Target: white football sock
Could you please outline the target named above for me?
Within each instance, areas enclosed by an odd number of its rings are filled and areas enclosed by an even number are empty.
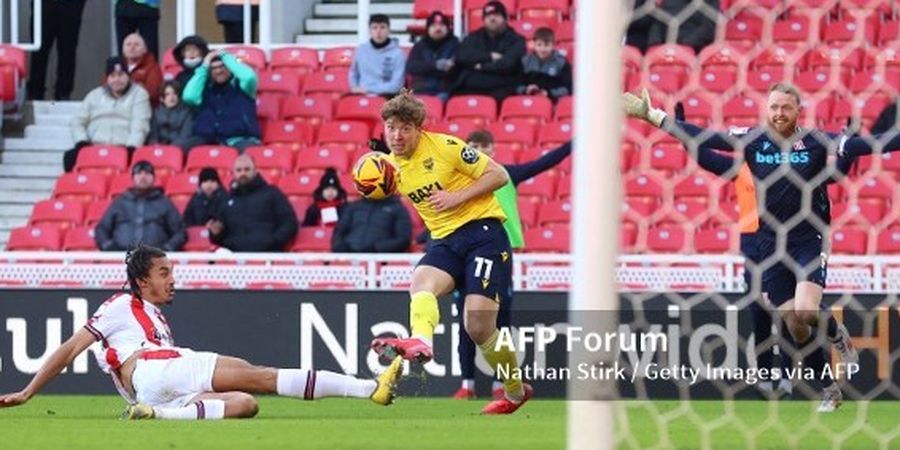
[[[178,408],[167,408],[155,407],[154,410],[156,418],[166,420],[210,420],[223,419],[225,415],[225,403],[223,400],[211,399],[203,400]]]
[[[350,376],[327,371],[312,371],[305,369],[279,369],[277,374],[276,391],[278,395],[294,397],[309,400],[330,397],[344,397],[367,398],[373,393],[378,384],[373,380],[363,380]]]

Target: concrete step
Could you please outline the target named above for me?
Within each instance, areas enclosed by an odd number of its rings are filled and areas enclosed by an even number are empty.
[[[25,132],[25,138],[42,138],[48,136],[70,136],[70,129],[66,126],[51,126],[40,124],[26,125]]]
[[[0,248],[1,248],[5,249],[7,243],[9,239],[9,231],[6,231],[0,230]]]
[[[24,216],[20,217],[4,217],[0,218],[0,230],[8,230],[26,225],[28,221],[28,217]]]
[[[0,203],[0,217],[29,217],[31,213],[33,208],[32,204],[24,205],[26,204],[16,204]]]
[[[316,33],[354,33],[357,29],[357,21],[355,18],[351,19],[323,19],[313,18],[305,20],[305,27],[304,29],[307,34]],[[391,18],[391,28],[392,34],[406,32],[407,25],[416,22],[410,18],[403,18],[395,19]]]
[[[52,190],[56,182],[56,178],[52,177],[47,178],[0,178],[0,190],[5,191],[11,191],[15,193],[22,191],[28,192],[29,191],[44,192],[49,194]]]
[[[64,127],[68,128],[73,115],[57,114],[41,114],[35,116],[35,125],[54,126],[60,127]]]
[[[45,152],[23,151],[6,151],[1,153],[0,154],[0,160],[6,164],[60,164],[61,156],[58,152]]]
[[[358,45],[359,41],[355,32],[351,33],[333,34],[299,34],[295,36],[295,43],[303,45],[316,46],[354,46]],[[410,39],[410,35],[406,33],[392,33],[392,37],[396,37],[402,46],[411,46]]]
[[[81,101],[68,101],[64,102],[46,101],[35,101],[33,104],[34,115],[48,114],[73,115],[79,111],[81,107]]]
[[[358,14],[358,5],[354,3],[319,3],[314,6],[314,14],[317,18],[336,17],[356,17]],[[392,23],[395,18],[404,17],[411,17],[413,10],[413,3],[372,3],[370,6],[370,14],[385,14],[390,16]]]
[[[10,191],[0,190],[0,199],[1,197],[6,204],[25,204],[32,205],[38,201],[46,199],[50,197],[50,191]]]
[[[16,164],[4,164],[0,165],[0,177],[18,178],[20,179],[34,177],[46,178],[57,177],[63,173],[62,162],[60,161],[55,164],[34,165]],[[26,183],[27,181],[22,181]]]
[[[57,152],[70,149],[74,147],[71,137],[67,132],[64,136],[35,137],[27,138],[5,138],[3,141],[3,149],[8,150],[49,151]]]

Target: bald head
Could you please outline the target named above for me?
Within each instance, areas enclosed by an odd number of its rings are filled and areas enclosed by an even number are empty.
[[[124,56],[129,63],[133,64],[138,62],[147,52],[146,42],[140,34],[136,33],[133,33],[126,36],[122,45],[122,56]]]
[[[257,173],[255,163],[249,155],[244,154],[237,157],[234,162],[233,169],[233,176],[238,185],[242,186],[246,185],[255,178]]]

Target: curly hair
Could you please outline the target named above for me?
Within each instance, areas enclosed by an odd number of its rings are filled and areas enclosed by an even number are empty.
[[[384,121],[394,118],[404,123],[412,124],[419,128],[423,125],[426,115],[425,105],[419,100],[414,97],[412,91],[403,88],[400,93],[385,103],[381,110],[381,116]]]

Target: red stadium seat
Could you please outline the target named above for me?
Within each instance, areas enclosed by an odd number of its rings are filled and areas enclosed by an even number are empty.
[[[94,226],[86,226],[82,227],[77,227],[70,229],[66,232],[62,247],[62,250],[67,251],[94,251],[98,250],[95,239],[94,230]]]
[[[623,253],[633,253],[637,251],[638,228],[636,225],[625,222],[620,228],[620,238],[619,242],[620,246],[620,251]]]
[[[324,95],[320,94],[301,97],[290,97],[284,100],[282,107],[282,119],[308,123],[315,127],[324,122],[332,119],[334,112],[333,100],[330,95]]]
[[[764,25],[764,18],[756,13],[756,10],[748,9],[741,11],[725,23],[725,40],[732,43],[741,44],[751,43],[755,44],[762,41]]]
[[[269,181],[276,177],[279,178],[292,170],[293,164],[293,152],[289,147],[271,146],[253,146],[246,149],[245,153],[253,158],[257,168],[263,175]]]
[[[248,45],[235,45],[224,48],[225,50],[234,56],[240,61],[252,67],[257,72],[264,70],[266,67],[266,58],[265,53],[262,49]]]
[[[9,251],[57,251],[61,249],[62,237],[62,233],[58,228],[50,226],[43,226],[31,227],[27,226],[12,229],[9,236],[6,249]]]
[[[138,148],[132,156],[132,165],[139,161],[148,161],[153,165],[157,176],[166,177],[173,173],[181,171],[183,166],[184,152],[179,148],[174,146],[156,145],[149,145]]]
[[[866,177],[859,186],[858,194],[859,198],[878,198],[890,201],[896,188],[896,182],[888,182],[882,178]]]
[[[626,45],[622,47],[622,55],[623,67],[627,73],[640,73],[643,69],[643,56],[640,50],[633,46]]]
[[[107,176],[118,173],[125,172],[128,166],[128,151],[123,147],[117,146],[95,145],[90,145],[83,148],[79,151],[75,166],[74,171],[78,173],[100,173]]]
[[[839,254],[852,254],[861,255],[867,253],[867,242],[868,234],[866,230],[857,228],[841,228],[832,230],[831,234],[832,252]]]
[[[84,203],[101,199],[105,197],[107,193],[107,179],[104,175],[96,173],[66,173],[59,177],[56,182],[53,193],[53,198],[61,200],[75,200]]]
[[[370,129],[366,123],[358,121],[340,121],[337,120],[324,123],[320,126],[317,141],[318,145],[333,144],[338,144],[343,145],[349,152],[357,148],[366,146],[370,135]]]
[[[305,218],[306,212],[308,208],[313,202],[310,196],[303,197],[289,196],[288,199],[294,211],[298,221],[302,223]]]
[[[226,281],[214,280],[194,280],[190,281],[184,282],[182,288],[190,290],[194,289],[197,290],[231,290],[232,286]]]
[[[196,192],[198,188],[198,174],[178,173],[168,179],[165,190],[166,195],[172,200],[179,199],[190,199]]]
[[[333,231],[333,227],[301,227],[295,239],[295,242],[290,250],[293,252],[331,252],[331,239]]]
[[[303,87],[303,94],[307,96],[314,94],[327,94],[334,100],[338,99],[342,96],[350,92],[348,71],[343,69],[337,69],[328,71],[311,73],[306,78]]]
[[[687,87],[689,79],[689,74],[683,67],[677,66],[662,65],[649,68],[647,72],[646,79],[649,87],[658,91],[670,94],[676,93]]]
[[[20,97],[21,81],[17,74],[17,70],[15,67],[7,65],[0,65],[0,103],[5,103],[9,105],[13,105],[17,103]]]
[[[525,227],[533,227],[537,225],[537,219],[538,209],[540,204],[522,200],[519,200],[517,204],[520,220]]]
[[[572,180],[572,175],[563,175],[560,176],[557,184],[557,188],[556,192],[557,198],[565,200],[571,196]]]
[[[545,172],[523,182],[518,185],[518,193],[520,198],[532,198],[532,201],[539,202],[545,202],[554,198],[557,176],[554,172]]]
[[[281,106],[282,102],[285,97],[283,94],[268,92],[257,95],[256,101],[256,115],[259,120],[260,127],[264,130],[266,125],[270,122],[279,120],[281,116]]]
[[[557,225],[552,226],[532,228],[524,232],[525,247],[525,251],[532,252],[560,252],[565,253],[569,252],[570,244],[570,230],[568,225]]]
[[[829,90],[838,90],[842,85],[846,84],[842,78],[833,76],[830,70],[826,68],[820,68],[818,69],[801,72],[794,77],[794,81],[798,89],[807,94],[813,94]]]
[[[856,43],[873,42],[877,40],[876,32],[876,28],[871,26],[866,26],[866,21],[862,20],[856,20],[850,16],[841,20],[828,21],[824,17],[821,22],[820,27],[822,41],[832,45],[844,45],[855,42]]]
[[[518,0],[518,14],[520,18],[527,19],[553,19],[560,21],[565,17],[569,17],[569,10],[570,2],[567,0]]]
[[[666,214],[657,220],[657,223],[666,223],[675,224],[688,223],[699,224],[705,222],[710,214],[710,207],[707,199],[699,197],[676,197],[673,202],[671,208],[664,208]]]
[[[657,198],[643,197],[634,197],[628,196],[621,205],[620,214],[623,219],[629,221],[636,223],[648,224],[658,207]]]
[[[551,120],[553,109],[552,101],[547,97],[531,95],[515,95],[506,98],[501,105],[500,112],[500,120],[517,119],[526,119],[535,124],[542,124]]]
[[[648,249],[654,252],[665,253],[679,253],[684,252],[687,240],[685,231],[683,227],[679,225],[661,225],[663,226],[654,227],[648,230],[647,243]]]
[[[289,69],[300,75],[306,75],[319,69],[319,61],[318,50],[314,48],[304,47],[283,47],[285,48],[272,49],[270,65],[272,69],[276,70],[281,69]]]
[[[574,28],[575,22],[574,20],[565,20],[556,25],[555,34],[556,41],[562,43],[575,41],[575,32]]]
[[[370,129],[381,124],[381,109],[385,102],[385,98],[378,96],[369,96],[353,95],[341,98],[338,102],[336,108],[335,118],[341,120],[352,120],[361,121],[367,123]]]
[[[718,101],[714,96],[702,91],[695,91],[680,99],[684,108],[685,117],[688,122],[701,126],[708,126],[716,121],[719,114],[715,109],[713,105],[718,106]]]
[[[426,19],[433,11],[440,11],[451,18],[454,14],[453,0],[415,0],[413,7],[413,18],[418,19]]]
[[[348,69],[352,64],[355,52],[355,47],[344,46],[346,47],[337,47],[326,49],[324,52],[321,65],[323,70],[327,71],[344,69]]]
[[[487,127],[487,129],[492,135],[496,143],[508,143],[518,145],[521,150],[534,145],[536,132],[535,127],[526,121],[519,120],[512,121],[498,122]]]
[[[269,122],[266,126],[264,134],[264,141],[267,145],[274,144],[285,144],[291,146],[295,149],[299,149],[303,145],[311,144],[313,141],[313,129],[311,125],[294,121],[286,120],[282,121]]]
[[[710,198],[710,195],[722,186],[722,180],[712,175],[705,172],[697,172],[675,184],[673,195],[676,197],[693,197]]]
[[[183,251],[194,252],[209,252],[216,249],[216,245],[210,241],[209,230],[204,226],[194,226],[192,227],[187,227],[186,230],[187,239],[183,247]]]
[[[812,29],[811,20],[809,16],[798,14],[791,14],[790,16],[775,21],[772,27],[772,38],[776,43],[795,42],[806,42],[812,34]]]
[[[91,227],[99,223],[112,201],[111,199],[104,199],[102,200],[93,201],[88,204],[84,220],[84,225]]]
[[[572,139],[573,130],[572,123],[565,121],[567,122],[553,122],[545,124],[539,128],[537,141],[540,148],[555,148]]]
[[[480,120],[469,118],[462,118],[458,119],[448,120],[426,127],[431,131],[446,134],[457,137],[464,140],[474,131],[484,129],[484,127]]]
[[[722,112],[724,123],[731,126],[748,126],[758,124],[760,116],[762,110],[759,102],[755,98],[744,95],[738,95],[722,105]]]
[[[278,185],[279,189],[291,200],[298,200],[302,199],[306,201],[310,201],[312,194],[319,184],[320,178],[320,174],[315,171],[303,171],[305,172],[292,173],[281,178]]]
[[[81,225],[84,218],[84,207],[81,202],[70,200],[43,200],[35,203],[28,225],[30,226],[47,225],[54,226],[60,229],[67,229]]]
[[[26,78],[27,74],[26,58],[25,53],[22,49],[14,45],[6,44],[0,44],[0,65],[5,66],[9,66],[15,69],[18,77],[22,79]]]
[[[893,227],[886,229],[878,234],[877,239],[876,253],[881,254],[896,254],[900,253],[900,227],[894,226]]]
[[[687,163],[687,156],[684,148],[682,144],[676,144],[658,143],[650,148],[650,167],[656,170],[671,171],[679,171],[685,168]]]
[[[518,153],[517,163],[527,163],[538,159],[555,149],[551,148],[535,147],[523,150],[511,150]],[[556,172],[571,173],[572,169],[572,157],[568,157],[564,159],[557,165],[550,169],[551,172]],[[505,144],[495,144],[495,148],[498,146]]]
[[[774,84],[783,81],[785,77],[785,70],[783,66],[768,66],[764,67],[752,69],[747,73],[747,84],[754,92],[767,93],[769,88]]]
[[[294,290],[295,288],[291,283],[282,281],[253,281],[247,283],[244,288],[246,290]]]
[[[484,125],[495,120],[497,116],[497,105],[496,100],[492,97],[481,95],[464,95],[450,98],[446,104],[445,119],[450,120],[464,118],[470,118],[479,120],[481,125]]]
[[[335,168],[339,173],[347,171],[350,163],[348,152],[333,148],[325,147],[310,147],[301,151],[297,158],[295,170],[300,171],[315,169],[323,171],[330,167]]]
[[[727,253],[732,250],[733,232],[731,228],[725,227],[714,227],[716,228],[699,229],[695,231],[694,238],[694,247],[697,253]]]
[[[692,48],[686,46],[674,44],[665,44],[649,48],[644,59],[646,65],[648,69],[652,69],[656,67],[679,67],[687,73],[693,69],[693,65],[697,58],[697,56]]]
[[[507,23],[510,27],[528,41],[533,41],[537,30],[544,27],[554,29],[556,25],[561,19],[553,17],[545,18],[532,17],[534,18],[524,18],[516,20],[511,20]]]
[[[572,203],[568,200],[562,200],[558,201],[553,201],[541,204],[538,216],[538,226],[544,226],[560,223],[564,224],[568,224],[571,219]]]
[[[574,113],[574,96],[566,96],[559,99],[556,106],[554,119],[558,121],[569,120],[573,119]]]
[[[656,176],[645,174],[638,174],[633,176],[626,178],[625,185],[625,191],[628,196],[642,197],[661,198],[663,197],[664,189]]]
[[[301,80],[298,74],[292,71],[284,70],[269,70],[258,73],[258,93],[275,93],[287,95],[298,95],[300,91]]]
[[[232,169],[233,164],[238,155],[237,149],[225,146],[204,145],[194,147],[188,154],[185,170],[191,173],[199,172],[203,167],[214,167],[222,177]]]
[[[443,118],[444,103],[439,97],[428,95],[417,95],[415,96],[418,100],[422,101],[425,106],[426,112],[426,123],[439,123]]]

